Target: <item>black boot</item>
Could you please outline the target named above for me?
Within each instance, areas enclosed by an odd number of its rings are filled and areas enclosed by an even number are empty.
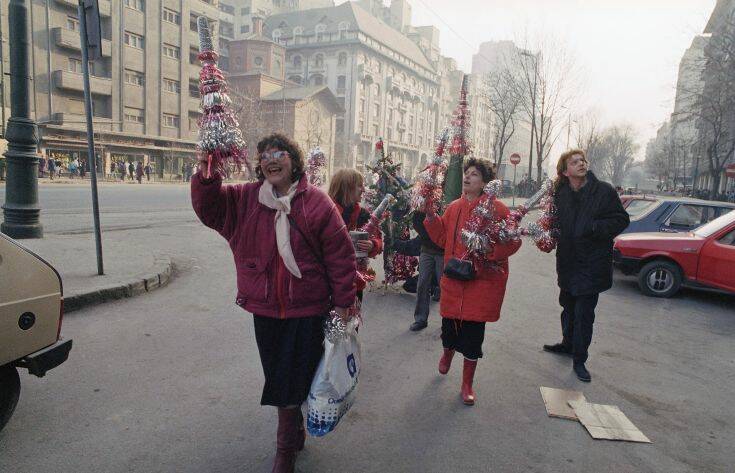
[[[575,362],[573,366],[573,370],[580,381],[587,382],[591,382],[591,376],[589,372],[585,367],[584,363],[579,362]]]
[[[572,356],[573,352],[571,347],[562,343],[558,343],[553,345],[543,345],[543,350],[549,352],[562,355],[568,356]]]

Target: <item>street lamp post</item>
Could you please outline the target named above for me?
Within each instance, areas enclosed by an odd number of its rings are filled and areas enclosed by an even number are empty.
[[[531,134],[529,154],[529,169],[528,178],[531,179],[533,170],[533,157],[534,141],[535,119],[535,113],[537,89],[538,67],[538,56],[531,54],[524,50],[521,54],[522,55],[533,59],[534,67],[533,71],[534,75],[533,89],[531,99]]]
[[[8,121],[6,132],[8,148],[5,154],[7,166],[6,189],[6,198],[3,207],[4,220],[0,227],[0,231],[13,238],[42,238],[43,228],[40,222],[40,208],[38,200],[38,164],[39,160],[37,155],[38,129],[30,114],[30,97],[29,93],[30,77],[28,21],[28,7],[25,0],[9,0],[8,12],[11,74],[11,116]]]

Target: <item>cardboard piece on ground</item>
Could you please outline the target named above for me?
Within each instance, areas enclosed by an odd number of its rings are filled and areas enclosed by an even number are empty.
[[[579,420],[585,427],[591,436],[595,439],[620,440],[625,441],[647,443],[652,443],[622,412],[617,406],[594,404],[583,401],[568,401],[569,405],[573,408],[576,415]]]
[[[573,420],[578,420],[573,409],[568,403],[570,401],[586,401],[584,394],[579,392],[546,387],[541,386],[540,390],[546,409],[548,416]]]

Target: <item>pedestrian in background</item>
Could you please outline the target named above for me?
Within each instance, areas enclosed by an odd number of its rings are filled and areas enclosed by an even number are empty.
[[[126,174],[126,166],[124,161],[123,160],[119,160],[117,164],[118,174],[119,172],[121,182],[124,182]]]
[[[45,157],[43,155],[39,155],[39,177],[42,177],[41,178],[45,177],[46,166],[47,162]]]
[[[486,322],[496,322],[500,317],[509,271],[508,258],[519,250],[521,244],[520,240],[507,243],[497,243],[486,258],[497,267],[475,267],[475,276],[470,280],[453,279],[444,274],[441,279],[441,292],[440,311],[442,318],[442,334],[443,354],[439,363],[439,374],[446,374],[449,370],[456,350],[464,355],[461,397],[465,405],[474,405],[476,397],[472,387],[478,359],[483,356],[482,347],[484,340]],[[437,217],[430,206],[424,225],[433,242],[444,249],[444,265],[452,258],[464,259],[468,251],[461,238],[462,230],[480,201],[485,185],[494,178],[491,164],[485,160],[470,158],[464,163],[463,196],[449,204],[443,216]],[[501,219],[506,218],[510,212],[500,200],[495,200],[493,204],[494,215]]]
[[[271,134],[258,143],[257,182],[222,186],[223,176],[217,171],[209,175],[206,161],[202,163],[202,171],[193,176],[191,187],[192,204],[196,214],[205,225],[216,230],[229,242],[236,264],[238,293],[236,303],[254,316],[254,330],[265,378],[261,404],[278,407],[277,451],[273,468],[276,473],[293,472],[297,453],[304,447],[305,435],[301,406],[306,399],[323,351],[325,318],[333,308],[343,319],[349,318],[349,310],[355,303],[356,259],[351,240],[336,206],[324,192],[308,183],[302,151],[294,141],[282,134]]]
[[[554,187],[554,200],[558,238],[556,250],[556,266],[560,290],[559,303],[563,309],[561,314],[562,342],[552,345],[543,345],[544,350],[573,357],[573,371],[581,381],[590,382],[591,376],[585,365],[592,338],[596,307],[601,293],[612,287],[612,265],[613,239],[625,230],[629,223],[629,216],[623,207],[617,192],[613,186],[597,179],[590,169],[584,150],[575,149],[563,153],[557,164],[557,176]]]
[[[136,179],[137,180],[139,184],[142,184],[142,178],[144,174],[143,165],[141,161],[138,161],[136,167],[135,173]]]
[[[336,206],[348,231],[355,231],[363,227],[370,220],[370,212],[361,207],[360,203],[364,192],[364,180],[362,174],[353,169],[340,169],[331,179],[328,194]],[[367,253],[369,258],[374,258],[381,253],[383,247],[382,236],[379,230],[377,235],[371,235],[368,240],[357,241],[357,250]],[[358,300],[362,300],[365,283],[358,279],[356,288]]]
[[[420,331],[427,327],[432,295],[436,301],[440,301],[440,288],[436,287],[434,281],[440,281],[442,276],[444,264],[444,249],[433,242],[424,225],[426,214],[415,210],[412,220],[414,229],[418,235],[421,245],[418,270],[417,297],[414,315],[414,321],[410,327],[410,331]]]
[[[49,176],[50,180],[53,180],[56,172],[56,165],[55,161],[51,158],[48,158],[47,163]]]
[[[150,177],[152,170],[152,168],[150,162],[149,162],[145,165],[144,170],[144,172],[146,176],[146,180],[149,181],[150,181]]]
[[[128,173],[128,177],[130,181],[133,181],[134,177],[135,170],[135,166],[132,161],[129,161],[127,167]]]

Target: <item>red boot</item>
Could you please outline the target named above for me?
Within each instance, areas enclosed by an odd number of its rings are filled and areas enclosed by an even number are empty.
[[[302,424],[302,416],[300,408],[278,408],[277,450],[273,467],[272,473],[294,473],[295,468],[296,456],[302,441],[299,428]]]
[[[451,366],[451,364],[455,351],[450,349],[444,348],[443,354],[439,362],[439,373],[443,375],[447,374]]]
[[[463,368],[463,378],[461,388],[461,395],[464,405],[474,405],[475,401],[475,394],[472,385],[477,364],[477,360],[470,360],[465,357]]]

